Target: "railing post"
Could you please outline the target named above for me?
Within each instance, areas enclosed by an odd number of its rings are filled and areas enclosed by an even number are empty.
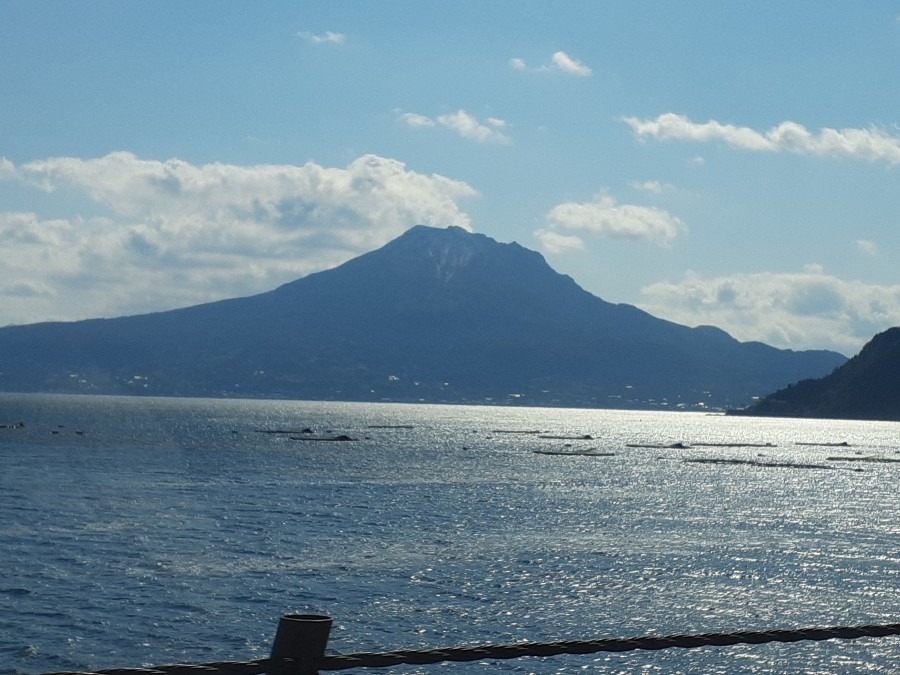
[[[296,675],[314,675],[318,672],[317,667],[319,661],[324,655],[332,623],[331,617],[320,615],[287,614],[282,616],[279,622],[270,657],[274,660],[287,658],[294,659],[297,663]]]

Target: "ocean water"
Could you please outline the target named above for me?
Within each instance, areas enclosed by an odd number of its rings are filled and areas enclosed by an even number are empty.
[[[26,426],[0,429],[0,673],[29,673],[267,657],[282,613],[330,614],[335,620],[328,648],[337,652],[378,651],[538,641],[900,622],[900,462],[900,449],[900,423],[757,419],[691,413],[310,402],[0,395],[0,423]],[[399,673],[858,673],[900,671],[900,638],[842,641],[526,659],[383,669]],[[294,441],[277,429],[352,436],[353,442]],[[642,447],[680,442],[689,448]]]

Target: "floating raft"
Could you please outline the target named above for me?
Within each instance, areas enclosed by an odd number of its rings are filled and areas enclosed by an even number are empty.
[[[807,446],[830,447],[851,447],[847,441],[840,442],[797,442],[796,445],[801,446]]]
[[[683,461],[687,463],[710,464],[721,464],[744,465],[772,468],[814,469],[833,469],[834,467],[822,464],[804,464],[784,462],[766,462],[755,460],[732,459],[720,458],[688,458]]]
[[[825,458],[829,461],[859,462],[878,463],[900,463],[900,458],[891,458],[867,456],[833,456]]]
[[[543,450],[533,450],[534,454],[549,455],[574,456],[596,456],[600,457],[615,456],[615,453],[611,452],[585,451],[565,451]]]
[[[301,429],[257,429],[253,430],[257,433],[272,434],[309,434],[313,433],[309,427]]]
[[[720,443],[710,442],[699,442],[695,443],[691,443],[691,447],[710,447],[733,448],[749,447],[754,448],[773,448],[778,446],[769,442],[764,443],[742,442],[724,442]]]

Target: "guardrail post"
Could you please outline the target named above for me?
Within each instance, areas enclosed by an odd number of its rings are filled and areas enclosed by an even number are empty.
[[[296,675],[314,675],[318,672],[317,667],[319,661],[324,655],[332,623],[332,617],[321,615],[288,614],[282,616],[279,622],[270,657],[274,660],[287,658],[294,659],[297,663]]]

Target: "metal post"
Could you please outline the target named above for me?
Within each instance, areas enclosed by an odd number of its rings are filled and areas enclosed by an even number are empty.
[[[319,661],[324,655],[332,623],[332,617],[321,615],[290,614],[281,616],[269,659],[276,660],[289,658],[296,661],[296,675],[314,675],[318,672],[317,667]]]

